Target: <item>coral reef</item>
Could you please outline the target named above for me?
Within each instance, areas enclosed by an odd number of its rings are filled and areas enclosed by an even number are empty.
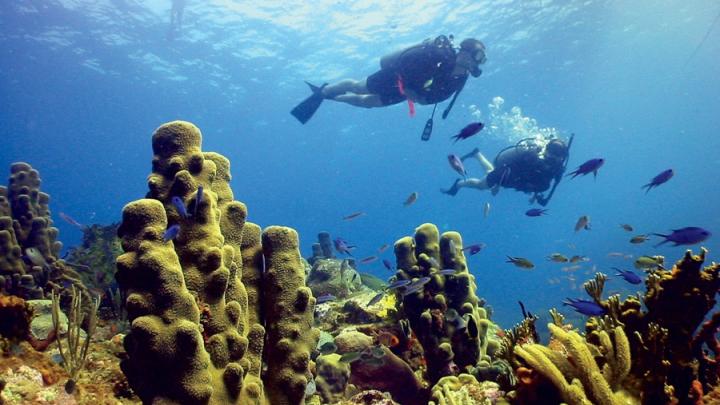
[[[307,278],[307,284],[315,296],[321,296],[326,294],[330,294],[336,297],[343,298],[348,297],[355,293],[360,291],[365,288],[360,275],[354,267],[354,261],[347,259],[323,258],[315,258],[312,262],[312,267]]]
[[[564,402],[570,405],[582,405],[600,404],[604,405],[625,404],[628,399],[627,394],[621,390],[621,384],[629,374],[631,363],[629,344],[623,328],[617,327],[609,332],[601,331],[597,334],[602,346],[594,347],[575,331],[567,331],[553,324],[548,324],[554,340],[547,347],[537,344],[527,344],[514,347],[515,354],[530,367],[552,383],[559,391]],[[593,353],[601,354],[602,361],[599,365]]]
[[[69,250],[65,260],[66,264],[77,269],[83,282],[88,288],[102,291],[108,289],[114,282],[114,274],[116,270],[115,260],[122,252],[121,243],[117,235],[118,223],[105,226],[94,224],[83,228],[82,242],[80,246],[73,247]]]
[[[131,329],[123,341],[128,354],[121,366],[131,385],[144,402],[294,404],[303,403],[310,370],[310,351],[316,347],[319,332],[311,327],[315,300],[304,282],[304,270],[298,247],[298,235],[290,228],[270,227],[261,234],[258,226],[244,222],[248,212],[243,204],[233,200],[228,160],[215,153],[202,152],[200,130],[189,122],[176,121],[161,125],[153,135],[153,171],[148,180],[150,190],[146,198],[127,204],[118,231],[125,253],[118,257],[116,279],[127,295],[126,303]]]
[[[447,232],[440,236],[437,227],[431,224],[424,224],[416,229],[414,237],[405,237],[395,243],[395,253],[397,261],[395,280],[406,280],[411,282],[407,289],[399,292],[398,311],[409,320],[410,326],[424,350],[429,379],[433,384],[442,377],[452,375],[476,365],[480,360],[489,360],[487,355],[488,339],[487,332],[491,324],[475,293],[474,276],[469,273],[463,252],[461,236],[456,232]],[[444,275],[439,273],[445,269],[452,269],[455,273]]]
[[[467,374],[461,374],[458,376],[447,376],[442,378],[433,386],[432,391],[430,405],[450,405],[473,404],[481,405],[502,404],[509,404],[503,398],[504,394],[496,383],[487,381],[480,384],[474,376]]]
[[[11,164],[8,187],[0,186],[0,293],[18,296],[27,299],[39,299],[48,297],[50,289],[60,289],[74,285],[86,294],[86,289],[81,283],[79,275],[58,258],[63,243],[57,240],[58,230],[53,225],[49,208],[50,196],[40,191],[41,180],[38,171],[26,163],[20,162]]]
[[[32,318],[33,312],[29,305],[21,298],[13,296],[0,295],[0,329],[0,337],[13,341],[26,339],[30,331],[30,323]]]
[[[665,403],[676,401],[682,404],[692,403],[688,394],[695,390],[692,385],[697,380],[703,383],[705,391],[711,389],[710,384],[718,379],[718,369],[705,366],[711,364],[703,353],[703,346],[709,342],[708,349],[716,349],[714,334],[716,329],[711,320],[707,330],[701,329],[695,334],[705,318],[716,303],[716,295],[720,287],[720,264],[714,263],[703,268],[706,250],[702,249],[698,256],[689,251],[669,270],[659,267],[647,269],[646,290],[641,302],[639,298],[631,296],[621,301],[619,296],[612,296],[602,301],[602,284],[594,283],[589,291],[595,301],[606,309],[609,315],[604,318],[591,318],[586,326],[589,341],[598,344],[600,340],[598,334],[609,326],[622,326],[629,339],[633,362],[631,372],[633,386],[642,393],[643,403]]]

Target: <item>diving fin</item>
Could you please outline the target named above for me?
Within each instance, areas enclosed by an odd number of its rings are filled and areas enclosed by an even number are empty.
[[[308,97],[291,110],[291,114],[303,124],[310,120],[325,98],[322,93],[323,88],[328,85],[326,83],[319,87],[313,85],[306,81],[313,93],[313,94]]]

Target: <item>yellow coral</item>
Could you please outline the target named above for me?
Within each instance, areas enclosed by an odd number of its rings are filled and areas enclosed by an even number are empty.
[[[561,343],[566,351],[567,355],[537,344],[529,344],[515,347],[515,354],[521,358],[530,366],[552,382],[560,392],[565,402],[571,405],[581,404],[614,405],[632,403],[626,393],[620,390],[620,384],[628,375],[630,368],[630,353],[628,340],[622,328],[618,327],[612,330],[612,337],[605,331],[598,332],[604,357],[605,363],[601,372],[592,354],[590,345],[577,333],[573,331],[569,332],[553,324],[547,325],[554,338]]]

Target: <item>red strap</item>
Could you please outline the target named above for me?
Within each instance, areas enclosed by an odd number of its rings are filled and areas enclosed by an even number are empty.
[[[399,92],[399,93],[407,98],[408,105],[409,111],[409,115],[411,118],[415,116],[415,109],[414,102],[406,96],[405,92],[404,83],[402,78],[399,74],[398,77],[397,84]]]

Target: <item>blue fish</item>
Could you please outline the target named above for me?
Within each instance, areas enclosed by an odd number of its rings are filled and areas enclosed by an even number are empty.
[[[193,215],[195,217],[197,217],[199,207],[203,200],[204,190],[203,185],[199,185],[197,190],[196,197],[195,205]]]
[[[525,215],[531,217],[538,217],[544,215],[547,211],[549,209],[533,208],[526,211]]]
[[[164,242],[167,242],[176,238],[180,230],[180,225],[176,224],[173,225],[166,229],[163,236]]]
[[[463,140],[468,138],[478,133],[484,128],[484,124],[481,122],[474,122],[469,124],[465,127],[456,135],[450,138],[454,139],[454,144],[459,140]]]
[[[616,276],[622,277],[624,280],[632,284],[638,284],[642,283],[642,279],[635,273],[629,270],[623,270],[616,267],[612,268],[617,271]]]
[[[652,235],[660,236],[666,239],[653,247],[657,247],[668,242],[674,242],[673,246],[686,245],[691,245],[699,243],[705,240],[711,236],[711,232],[699,227],[687,227],[679,229],[673,230],[671,234],[663,234],[655,233]]]
[[[330,294],[324,294],[316,298],[316,303],[319,304],[325,303],[328,302],[333,301],[337,298],[334,295]]]
[[[581,314],[588,316],[600,316],[606,314],[606,310],[596,302],[582,299],[577,299],[567,298],[567,300],[563,302],[563,305],[571,306],[574,310]]]
[[[641,188],[646,188],[646,194],[653,188],[665,183],[671,179],[674,175],[673,169],[667,169],[654,177],[649,183],[642,186]]]
[[[171,200],[173,205],[177,211],[180,216],[184,219],[188,218],[187,217],[187,211],[185,205],[183,201],[180,197],[176,196],[173,196]]]
[[[390,290],[392,290],[404,287],[410,284],[412,282],[409,280],[397,280],[391,284],[385,289]]]
[[[353,245],[349,245],[347,241],[339,237],[334,240],[334,246],[336,250],[340,253],[346,254],[352,257],[353,256],[350,250],[356,247]]]
[[[392,263],[387,259],[383,259],[382,262],[386,269],[390,271],[392,271],[393,270],[392,265]]]
[[[457,270],[448,268],[449,269],[445,269],[441,270],[438,272],[439,274],[447,276],[448,275],[453,275],[457,272],[455,271]]]
[[[593,172],[595,178],[597,176],[597,172],[604,163],[606,161],[602,158],[594,158],[596,159],[591,159],[587,161],[581,165],[574,171],[566,175],[567,176],[573,175],[572,176],[573,179],[579,175],[586,175]]]

